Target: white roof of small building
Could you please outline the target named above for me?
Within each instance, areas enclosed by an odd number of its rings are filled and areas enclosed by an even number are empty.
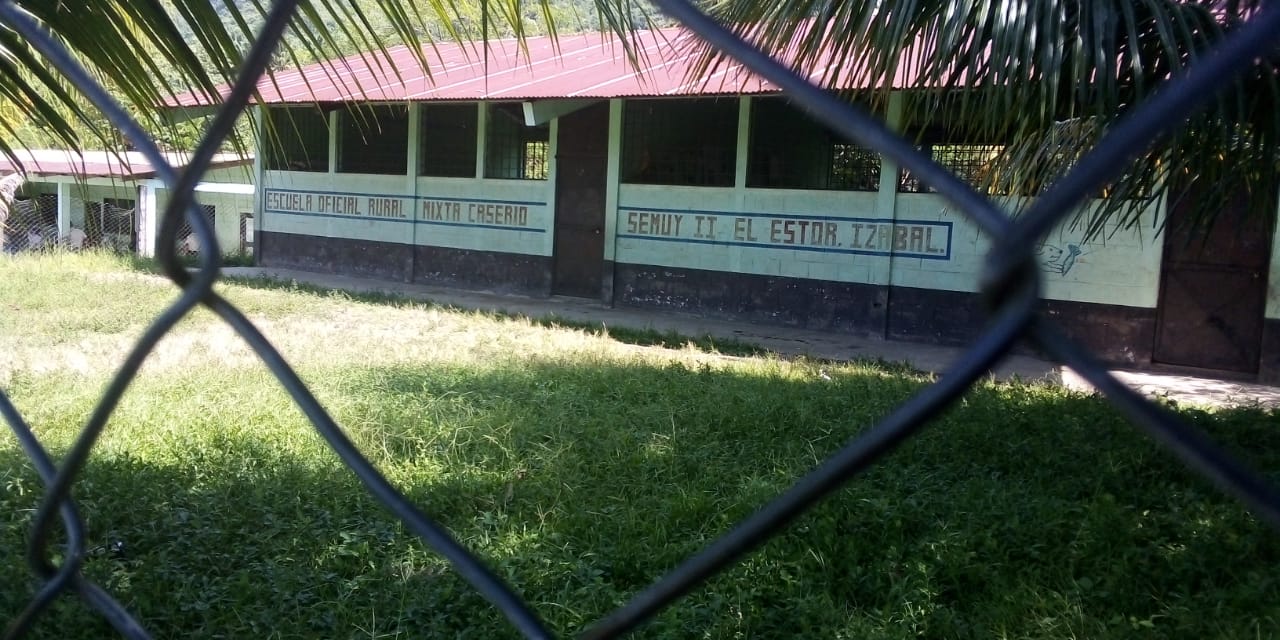
[[[49,176],[70,176],[78,178],[114,178],[124,180],[142,180],[156,177],[157,170],[140,152],[88,151],[81,152],[53,149],[15,149],[16,160],[0,156],[0,174],[25,172],[28,177]],[[253,158],[230,153],[215,155],[208,168],[213,169],[241,166],[251,163]],[[191,159],[191,153],[171,152],[163,154],[167,161],[176,168],[184,167]]]

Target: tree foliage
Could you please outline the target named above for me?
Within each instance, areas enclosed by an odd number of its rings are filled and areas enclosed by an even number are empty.
[[[163,145],[190,148],[199,132],[196,127],[171,123],[161,104],[170,96],[193,91],[216,99],[218,87],[231,81],[248,44],[264,22],[270,0],[107,0],[79,3],[15,0],[16,5],[44,28],[96,76]],[[515,0],[435,0],[425,3],[390,0],[302,0],[271,68],[276,70],[360,52],[379,53],[402,41],[423,52],[419,62],[427,68],[431,43],[444,40],[456,41],[598,29],[626,30],[646,19],[646,9],[629,1],[547,0],[529,4]],[[114,136],[110,126],[25,40],[9,28],[0,28],[0,153],[13,157],[13,148],[53,146],[77,149],[128,144]]]
[[[819,80],[834,89],[848,76],[862,77],[881,90],[895,85],[907,87],[907,121],[940,123],[956,138],[1003,144],[1004,151],[994,159],[985,188],[994,195],[1034,196],[1079,160],[1111,126],[1260,10],[1263,0],[1084,0],[1068,2],[906,0],[899,2],[863,0],[785,0],[774,4],[753,0],[718,0],[710,12],[766,51],[791,51],[792,66],[808,73],[831,60]],[[1199,182],[1202,212],[1210,215],[1230,195],[1246,191],[1258,213],[1275,214],[1275,184],[1280,161],[1280,89],[1274,54],[1241,71],[1238,82],[1132,165],[1104,193],[1109,197],[1078,220],[1091,235],[1136,224],[1150,201],[1161,197],[1184,198],[1192,181]],[[717,51],[703,50],[702,64],[707,67],[725,62]],[[1030,198],[1014,198],[1014,205],[1030,203]]]

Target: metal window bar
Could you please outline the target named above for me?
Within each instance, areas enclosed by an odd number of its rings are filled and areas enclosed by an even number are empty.
[[[828,176],[827,188],[838,190],[867,191],[877,191],[879,187],[881,164],[879,155],[858,145],[833,141],[830,148],[830,169]]]
[[[546,159],[547,149],[549,145],[549,126],[545,124],[531,127],[525,125],[522,105],[518,103],[500,103],[490,105],[486,131],[485,177],[503,179],[544,180],[548,177]]]
[[[312,172],[327,172],[329,167],[329,120],[327,114],[313,107],[271,107],[263,110],[270,120],[262,146],[265,157],[264,165],[267,170],[278,170]]]
[[[136,203],[132,200],[107,198],[100,202],[90,202],[85,205],[85,222],[81,247],[103,247],[119,253],[129,253],[136,250]],[[81,238],[69,238],[69,246],[76,249],[75,242]]]
[[[622,181],[627,183],[684,186],[715,186],[726,187],[734,185],[738,100],[715,99],[681,100],[630,100],[625,104],[623,118]]]
[[[203,246],[213,246],[204,243],[200,240],[195,230],[190,223],[183,221],[180,226],[177,236],[177,252],[182,255],[198,255]],[[216,229],[216,207],[212,205],[198,205],[203,216],[210,228]]]
[[[407,163],[409,118],[407,105],[381,105],[354,109],[339,113],[338,165],[337,172],[344,173],[395,175],[405,175],[409,169]]]
[[[972,188],[979,189],[990,195],[1000,195],[997,178],[993,173],[996,161],[1005,147],[1000,145],[984,144],[934,144],[927,147],[933,161],[954,174]],[[937,190],[923,181],[907,167],[900,170],[899,183],[899,192],[908,193],[933,193]]]
[[[848,142],[827,128],[815,122],[781,98],[754,99],[751,107],[747,186],[755,188],[776,188],[822,190],[875,191],[879,189],[881,162],[878,154]]]
[[[239,251],[241,255],[253,255],[254,249],[254,221],[253,214],[249,213],[241,213],[239,220],[239,240],[240,246]]]
[[[916,433],[1025,338],[1083,375],[1140,429],[1180,457],[1185,464],[1242,501],[1261,520],[1280,530],[1280,496],[1269,482],[1224,453],[1205,436],[1116,381],[1093,356],[1065,337],[1052,322],[1035,313],[1041,277],[1032,255],[1034,241],[1057,225],[1077,204],[1122,171],[1125,163],[1224,85],[1242,68],[1280,43],[1280,6],[1267,5],[1233,36],[1199,59],[1191,71],[1169,82],[1160,95],[1133,108],[1072,171],[1052,186],[1014,222],[990,201],[868,114],[829,95],[732,35],[685,0],[657,0],[664,11],[789,94],[830,128],[908,168],[994,239],[980,284],[991,305],[991,324],[948,373],[858,436],[779,496],[582,634],[584,638],[615,637],[634,629],[658,611],[783,530],[789,522]],[[125,359],[70,451],[55,462],[7,396],[0,392],[0,412],[48,490],[34,517],[28,559],[32,571],[44,582],[23,611],[9,623],[5,638],[21,638],[59,595],[74,594],[127,638],[149,638],[143,626],[113,597],[82,575],[86,558],[85,523],[69,493],[120,397],[157,342],[199,303],[209,308],[240,334],[276,376],[320,434],[373,495],[442,556],[527,638],[551,637],[532,609],[435,521],[411,504],[359,453],[294,372],[247,318],[212,289],[217,278],[216,251],[203,252],[198,271],[188,273],[174,251],[183,216],[204,246],[217,247],[213,229],[193,199],[194,185],[243,109],[296,3],[282,0],[273,6],[259,38],[252,44],[240,75],[196,152],[187,172],[179,176],[127,114],[45,33],[10,3],[0,1],[0,20],[26,38],[148,156],[174,195],[162,219],[157,254],[168,275],[183,292],[177,301],[156,318]],[[55,519],[63,525],[61,549],[53,549]]]
[[[476,156],[477,152],[476,135],[478,115],[474,103],[454,104],[425,104],[420,107],[419,175],[434,177],[475,177]]]
[[[57,196],[53,194],[39,194],[32,197],[14,200],[9,209],[7,217],[0,219],[0,244],[4,253],[18,253],[30,251],[41,251],[53,248],[59,244],[57,221]]]
[[[544,180],[548,178],[548,165],[549,141],[542,140],[527,141],[524,146],[524,165],[523,178],[528,179]]]

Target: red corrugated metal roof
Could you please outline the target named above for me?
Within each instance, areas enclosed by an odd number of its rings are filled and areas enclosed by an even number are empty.
[[[63,150],[15,150],[15,155],[29,176],[71,176],[79,178],[114,178],[124,180],[140,180],[154,177],[157,173],[150,162],[139,152],[88,151],[81,153]],[[213,158],[210,168],[224,168],[249,164],[253,159],[233,154],[219,154]],[[7,157],[0,157],[0,175],[19,171],[19,166]],[[185,166],[189,160],[189,154],[166,154],[166,159],[175,167]]]
[[[265,103],[433,100],[522,100],[560,98],[600,98],[653,96],[724,95],[769,93],[779,90],[734,62],[724,63],[708,76],[690,80],[696,36],[679,27],[634,33],[639,71],[629,62],[616,33],[595,33],[559,36],[558,43],[548,36],[526,37],[524,49],[513,39],[489,41],[487,64],[483,42],[443,43],[422,50],[430,68],[430,75],[424,73],[414,52],[406,46],[389,47],[385,56],[380,52],[355,55],[276,73],[273,80],[264,78],[259,87]],[[169,106],[201,106],[209,103],[203,96],[188,94],[174,98]],[[816,64],[811,76],[816,79],[827,73],[832,63]],[[906,86],[911,80],[905,66],[893,85]],[[866,86],[866,82],[848,79],[840,84],[849,87]]]

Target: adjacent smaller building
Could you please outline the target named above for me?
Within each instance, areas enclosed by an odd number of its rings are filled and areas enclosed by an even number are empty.
[[[8,159],[0,159],[0,192],[0,197],[12,197],[5,225],[3,251],[16,252],[59,245],[71,248],[104,247],[146,256],[154,255],[160,218],[171,196],[149,161],[139,152],[40,150],[20,150],[16,153],[20,167]],[[197,188],[197,201],[214,226],[221,254],[251,253],[253,249],[253,213],[255,201],[251,158],[230,154],[217,155]],[[168,161],[179,169],[188,162],[187,154],[167,154]],[[179,234],[180,242],[191,232],[184,228]],[[187,241],[184,249],[198,247]]]

